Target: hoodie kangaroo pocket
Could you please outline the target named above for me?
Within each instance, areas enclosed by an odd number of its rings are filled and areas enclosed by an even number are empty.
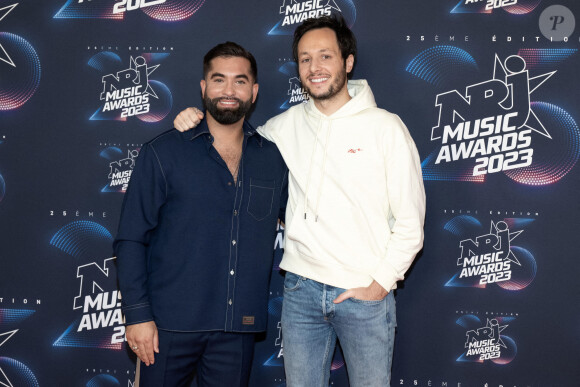
[[[250,189],[248,206],[247,211],[254,219],[260,221],[271,215],[275,189],[275,180],[263,180],[250,178]]]

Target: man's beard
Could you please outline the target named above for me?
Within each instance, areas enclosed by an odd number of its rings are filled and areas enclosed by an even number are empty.
[[[334,81],[329,87],[327,91],[317,95],[312,93],[311,89],[303,83],[305,85],[305,89],[310,97],[316,100],[327,100],[332,98],[340,92],[347,85],[345,85],[347,74],[345,68],[344,71],[339,72],[336,77]]]
[[[219,123],[223,125],[230,125],[237,122],[245,116],[252,107],[252,96],[248,101],[243,101],[237,98],[228,98],[220,97],[212,99],[204,96],[203,101],[204,106],[208,113]],[[237,101],[238,105],[237,109],[222,109],[218,108],[218,102],[222,99],[233,100]]]

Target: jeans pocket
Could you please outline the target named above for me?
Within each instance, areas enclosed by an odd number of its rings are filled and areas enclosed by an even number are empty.
[[[271,215],[275,188],[275,180],[263,180],[250,178],[250,188],[247,212],[256,220],[260,221]]]
[[[284,282],[284,291],[293,291],[297,290],[300,286],[303,280],[303,277],[302,277],[290,272],[286,272]]]
[[[387,296],[386,295],[383,299],[377,300],[363,300],[351,297],[349,300],[351,300],[351,301],[359,304],[371,306],[374,305],[378,305],[384,302]]]

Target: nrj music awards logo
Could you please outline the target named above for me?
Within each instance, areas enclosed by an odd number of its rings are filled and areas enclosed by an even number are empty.
[[[531,78],[525,68],[526,62],[519,56],[510,56],[502,63],[496,55],[493,79],[466,87],[465,96],[455,90],[436,95],[435,106],[439,108],[439,123],[432,129],[431,140],[441,144],[434,164],[450,163],[460,160],[475,159],[475,165],[472,170],[472,177],[528,166],[533,162],[532,131],[551,139],[549,134],[531,108],[529,95],[556,72],[552,72]]]
[[[456,322],[456,324],[466,329],[464,347],[464,352],[455,360],[458,362],[473,362],[482,363],[486,361],[491,361],[496,364],[503,365],[510,363],[515,357],[517,353],[517,347],[515,341],[508,336],[504,332],[515,319],[513,316],[487,316],[485,322],[482,322],[479,317],[471,314],[467,314],[460,317]]]
[[[54,341],[53,346],[96,348],[122,350],[125,339],[125,330],[121,308],[121,295],[117,288],[117,279],[114,261],[115,257],[108,258],[98,261],[90,258],[99,247],[110,246],[113,238],[108,230],[98,223],[91,221],[76,221],[63,226],[51,239],[50,244],[64,253],[89,263],[77,266],[76,277],[79,291],[72,298],[73,304],[72,308],[74,320],[62,334]]]
[[[97,0],[68,0],[54,16],[55,19],[106,19],[123,20],[125,13],[140,10],[153,19],[168,22],[178,22],[189,18],[199,10],[205,2],[205,0]]]
[[[291,105],[306,102],[308,101],[309,97],[305,89],[302,87],[301,82],[298,77],[291,77],[288,82],[289,84],[289,88],[287,94],[289,97],[288,103]]]
[[[115,257],[104,259],[102,263],[94,262],[77,267],[77,277],[79,284],[79,293],[74,299],[73,310],[82,310],[82,314],[81,319],[76,331],[80,332],[112,327],[114,332],[111,336],[110,344],[116,344],[124,342],[124,329],[121,308],[121,296],[116,287],[116,272],[114,269],[114,263]]]
[[[524,232],[523,228],[534,220],[511,218],[496,222],[491,221],[489,232],[472,235],[458,242],[459,257],[455,259],[457,270],[456,274],[444,285],[448,287],[464,287],[485,288],[491,284],[495,284],[503,289],[513,291],[519,291],[530,285],[535,277],[537,269],[536,261],[530,251],[513,243],[517,238],[521,239]],[[484,228],[479,220],[471,216],[461,215],[447,222],[444,228],[448,232],[457,236],[465,235]]]
[[[309,100],[309,96],[305,88],[303,88],[300,80],[297,75],[297,64],[293,61],[288,61],[279,67],[278,71],[288,77],[288,87],[286,90],[284,101],[280,106],[280,110],[285,110],[291,107],[298,104],[307,102]]]
[[[125,121],[130,117],[135,117],[145,122],[157,122],[163,119],[169,112],[172,106],[172,96],[168,87],[164,84],[151,78],[151,74],[160,68],[160,64],[152,64],[163,60],[168,57],[168,53],[150,53],[130,57],[128,68],[105,74],[101,78],[101,90],[99,97],[102,104],[89,120],[114,120]],[[121,59],[116,53],[105,51],[93,56],[88,63],[92,68],[101,71],[106,71],[115,64],[120,63]]]
[[[149,97],[157,98],[155,92],[149,83],[149,77],[160,65],[148,66],[144,58],[140,56],[136,58],[131,57],[130,62],[130,68],[119,71],[115,74],[108,74],[102,77],[103,90],[100,96],[100,100],[105,102],[101,111],[102,113],[118,111],[121,118],[148,113],[150,109]]]
[[[435,106],[438,111],[438,121],[431,131],[431,140],[437,147],[422,163],[425,180],[485,181],[485,176],[501,172],[518,183],[529,185],[544,185],[554,183],[566,175],[575,165],[580,155],[580,130],[572,117],[562,109],[550,103],[531,101],[531,95],[546,83],[557,71],[553,71],[534,75],[530,74],[524,56],[533,59],[533,53],[521,51],[520,55],[512,55],[502,60],[496,55],[494,61],[493,77],[489,80],[468,85],[462,93],[456,89],[437,94],[435,100]],[[435,85],[444,83],[449,74],[439,74],[433,63],[434,56],[448,57],[454,52],[462,57],[466,68],[478,67],[473,58],[466,52],[453,47],[437,47],[437,50],[428,50],[415,58],[407,67],[407,71]]]
[[[476,237],[475,241],[471,239],[464,240],[459,243],[461,251],[461,256],[458,260],[457,264],[461,269],[459,279],[463,278],[478,277],[480,285],[511,280],[512,275],[511,264],[520,265],[520,263],[510,248],[511,242],[523,231],[512,232],[511,234],[506,222],[501,221],[495,224],[492,221],[490,233]]]
[[[124,153],[119,147],[108,147],[99,153],[101,157],[108,161],[108,168],[107,183],[101,190],[101,192],[112,192],[125,193],[127,189],[137,156],[139,155],[140,148],[127,148]]]
[[[460,0],[454,8],[449,12],[454,13],[475,13],[490,14],[495,10],[501,9],[511,14],[516,14],[518,15],[530,13],[540,4],[542,0]]]
[[[121,308],[121,296],[116,286],[115,257],[106,259],[101,262],[93,262],[77,267],[77,278],[79,285],[79,293],[74,298],[73,309],[79,316],[58,339],[54,342],[53,346],[85,347],[113,349],[120,350],[125,340],[125,330]]]
[[[278,12],[280,19],[276,25],[268,32],[268,35],[292,35],[296,26],[308,19],[313,18],[317,18],[323,16],[329,16],[333,14],[341,14],[345,19],[350,28],[353,25],[356,18],[356,9],[352,0],[281,0],[281,5]]]

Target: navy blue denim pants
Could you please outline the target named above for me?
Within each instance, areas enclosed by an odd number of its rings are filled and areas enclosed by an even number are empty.
[[[153,365],[146,366],[140,362],[140,382],[139,387],[184,387],[189,386],[195,375],[199,387],[247,386],[249,377],[254,346],[255,335],[251,333],[206,332],[196,333],[159,330],[159,354],[155,354],[155,361]]]

